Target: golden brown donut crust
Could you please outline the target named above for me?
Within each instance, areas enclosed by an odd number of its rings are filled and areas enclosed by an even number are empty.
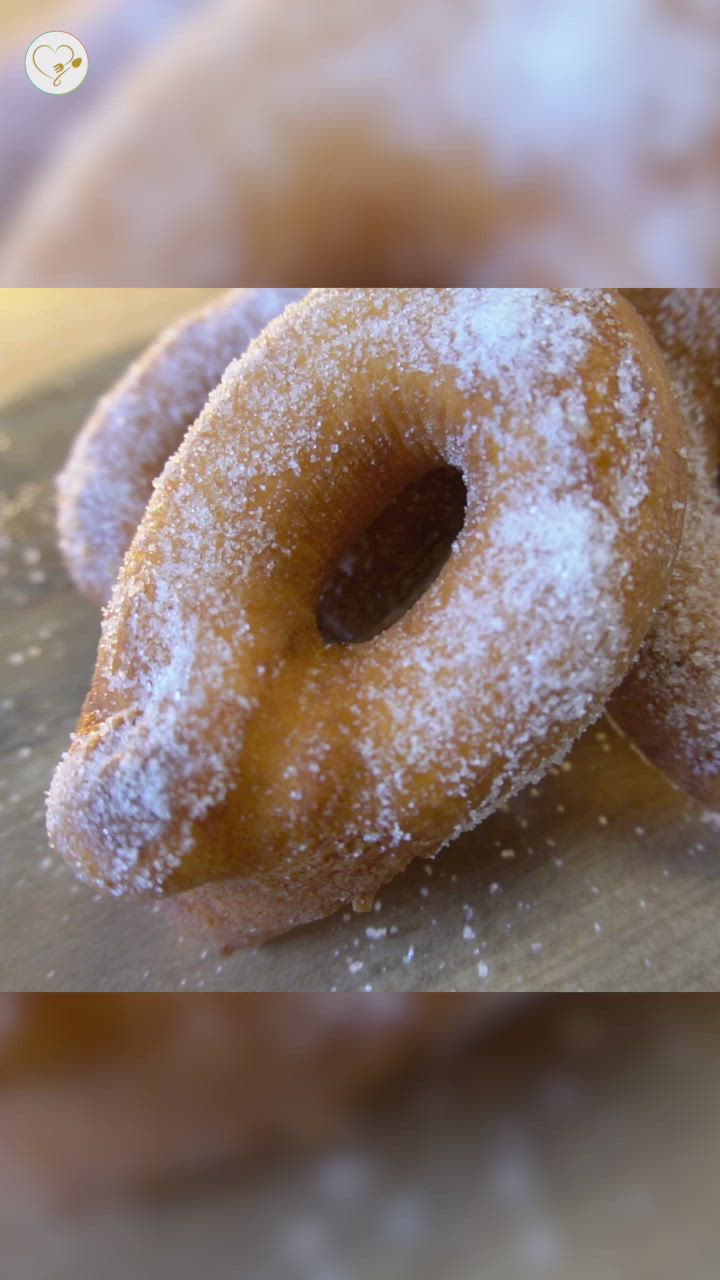
[[[124,565],[107,617],[96,676],[74,742],[53,783],[48,810],[50,837],[80,876],[113,892],[194,893],[183,901],[228,945],[265,938],[373,893],[414,856],[430,856],[564,753],[623,677],[667,588],[680,531],[685,483],[682,422],[656,346],[634,311],[612,291],[319,290],[286,311],[229,371],[160,482]],[[446,567],[428,592],[390,631],[356,647],[325,646],[317,629],[316,604],[331,565],[404,486],[442,462],[460,467],[468,485],[467,521]]]

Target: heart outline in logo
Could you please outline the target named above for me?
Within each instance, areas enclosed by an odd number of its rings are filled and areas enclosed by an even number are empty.
[[[66,59],[62,59],[63,65],[67,62],[71,62],[75,55],[75,50],[68,44],[62,43],[53,49],[49,44],[38,45],[34,50],[32,56],[32,61],[37,71],[41,74],[52,80],[56,74],[54,64],[52,71],[48,72],[37,62],[37,54],[43,50],[47,50],[52,55],[58,55],[61,50],[67,50],[70,56]]]

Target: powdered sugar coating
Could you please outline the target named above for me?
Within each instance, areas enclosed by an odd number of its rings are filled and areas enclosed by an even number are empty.
[[[238,936],[283,929],[378,887],[413,856],[430,855],[564,753],[626,671],[666,585],[679,530],[682,484],[675,448],[681,443],[669,391],[632,314],[611,291],[461,290],[317,290],[275,320],[228,371],[162,476],[122,571],[106,615],[96,677],[77,738],[52,781],[48,817],[52,839],[82,877],[113,891],[179,891],[209,881],[238,883]],[[405,484],[443,460],[462,469],[469,490],[466,522],[443,573],[391,630],[355,647],[323,646],[315,621],[315,602],[332,561]]]
[[[152,484],[196,417],[230,361],[242,353],[265,324],[306,291],[295,289],[236,289],[167,329],[98,404],[76,440],[67,463],[57,482],[59,536],[62,550],[76,584],[85,593],[102,604],[109,598],[118,570],[152,492]]]
[[[688,429],[687,458],[691,481],[691,493],[679,559],[669,595],[659,611],[630,683],[621,690],[613,711],[621,725],[635,737],[644,752],[678,784],[707,804],[720,806],[720,502],[716,468],[720,454],[720,290],[631,291],[631,298],[650,322],[676,383]]]

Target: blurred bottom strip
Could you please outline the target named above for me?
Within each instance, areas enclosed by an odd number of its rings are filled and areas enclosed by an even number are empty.
[[[24,1194],[70,1204],[184,1178],[269,1147],[314,1140],[335,1130],[349,1106],[421,1057],[438,1052],[509,1006],[502,996],[402,995],[1,995],[0,996],[0,1176],[24,1187]]]
[[[720,1237],[716,1204],[720,1165],[720,1000],[713,997],[549,997],[530,1001],[480,996],[239,996],[221,997],[18,997],[4,1006],[0,1140],[9,1189],[0,1209],[3,1280],[69,1280],[78,1277],[228,1280],[438,1280],[511,1280],[526,1276],[570,1280],[717,1280]],[[65,1196],[61,1212],[42,1209],[26,1195],[29,1173]]]

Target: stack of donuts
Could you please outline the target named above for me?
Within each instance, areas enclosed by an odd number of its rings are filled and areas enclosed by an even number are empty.
[[[720,504],[715,479],[720,440],[720,294],[712,290],[637,291],[536,289],[234,290],[161,336],[103,399],[78,437],[58,485],[60,540],[79,589],[106,606],[97,669],[73,740],[54,777],[47,806],[50,840],[83,881],[111,893],[162,897],[227,948],[262,941],[353,902],[359,909],[414,857],[430,858],[559,760],[606,707],[634,744],[677,785],[708,806],[720,807]]]

